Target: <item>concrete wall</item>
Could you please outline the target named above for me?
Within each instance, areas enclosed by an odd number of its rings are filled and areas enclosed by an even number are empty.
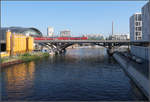
[[[127,73],[129,76],[136,84],[143,92],[145,95],[145,97],[146,95],[148,99],[150,94],[150,93],[149,89],[150,91],[150,86],[149,79],[147,78],[138,71],[129,63],[124,59],[117,54],[114,54],[113,57],[117,60],[120,65],[121,63],[121,65]]]
[[[142,58],[150,61],[150,45],[149,47],[135,46],[132,45],[131,48],[131,53],[134,54],[134,55]]]
[[[141,38],[145,41],[150,41],[150,2],[149,2],[145,5],[144,6],[142,9],[142,13],[143,27],[142,26],[143,33],[143,38]]]

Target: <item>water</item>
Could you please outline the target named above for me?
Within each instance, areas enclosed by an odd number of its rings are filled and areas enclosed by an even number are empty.
[[[79,49],[69,49],[65,55],[61,55],[48,58],[40,60],[33,62],[25,63],[17,65],[2,69],[2,100],[23,100],[28,101],[26,100],[39,101],[54,101],[59,100],[64,101],[68,100],[87,101],[95,101],[97,100],[102,101],[118,100],[122,101],[129,100],[146,100],[146,99],[124,72],[119,64],[116,63],[113,58],[107,56],[105,49],[99,48],[81,48]]]

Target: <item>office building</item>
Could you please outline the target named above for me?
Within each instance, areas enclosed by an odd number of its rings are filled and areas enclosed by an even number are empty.
[[[132,41],[141,40],[142,38],[142,14],[140,13],[136,13],[130,17],[130,40]]]
[[[47,30],[47,36],[52,37],[53,37],[54,29],[53,27],[48,27]]]
[[[142,11],[142,40],[145,41],[149,41],[150,43],[150,2],[149,2],[143,6]],[[134,55],[144,59],[145,60],[146,60],[150,61],[150,46],[137,46],[131,45],[131,53]],[[131,32],[130,34],[132,34]]]

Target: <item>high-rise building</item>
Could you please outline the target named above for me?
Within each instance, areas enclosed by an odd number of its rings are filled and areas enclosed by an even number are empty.
[[[149,2],[145,4],[142,9],[142,40],[145,41],[150,41],[150,2]],[[149,45],[145,46],[139,46],[131,45],[131,49],[130,50],[132,54],[143,59],[150,61],[150,46]],[[131,32],[130,34],[132,34]]]
[[[142,40],[146,41],[150,41],[150,2],[149,2],[143,6],[142,11],[142,23],[143,27],[142,25],[142,30],[143,34],[142,35]]]
[[[47,32],[47,36],[52,37],[53,37],[54,29],[53,27],[48,27]]]
[[[130,40],[132,41],[141,40],[142,38],[142,14],[140,13],[135,13],[134,15],[130,17]]]
[[[63,30],[65,31],[60,31],[60,36],[63,37],[71,37],[71,31],[69,30]]]

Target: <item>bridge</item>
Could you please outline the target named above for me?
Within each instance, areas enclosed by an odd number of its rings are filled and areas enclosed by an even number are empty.
[[[103,47],[107,48],[108,55],[109,53],[110,55],[113,54],[115,48],[117,48],[121,46],[128,46],[133,45],[142,46],[146,46],[150,45],[150,42],[144,41],[138,41],[122,40],[34,40],[35,43],[39,44],[48,48],[54,51],[55,52],[60,53],[64,51],[65,51],[66,48],[72,45],[77,44],[89,43],[95,45],[103,46]]]

